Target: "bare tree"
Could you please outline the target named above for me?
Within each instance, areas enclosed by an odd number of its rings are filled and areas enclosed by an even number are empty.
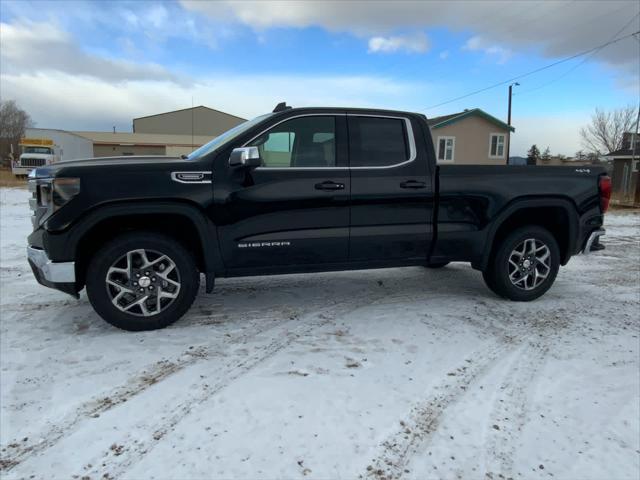
[[[607,111],[597,108],[591,119],[590,123],[580,129],[580,133],[584,147],[591,152],[599,154],[604,154],[621,149],[623,144],[623,134],[632,130],[635,122],[636,110],[634,106],[631,105],[618,109]]]
[[[20,140],[24,135],[25,129],[33,126],[34,124],[29,114],[18,106],[14,100],[0,101],[0,160],[3,166],[7,166],[12,152],[16,158],[19,154],[19,144]]]
[[[550,148],[548,145],[545,150],[543,152],[540,157],[540,160],[544,163],[548,163],[551,159],[551,155]]]

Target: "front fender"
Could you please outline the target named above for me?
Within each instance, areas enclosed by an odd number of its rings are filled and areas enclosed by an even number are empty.
[[[44,234],[44,246],[54,261],[74,261],[80,243],[94,228],[104,221],[125,217],[159,214],[183,216],[191,222],[197,231],[203,254],[203,258],[208,280],[215,272],[222,272],[224,268],[219,246],[216,226],[208,218],[197,206],[177,201],[145,201],[141,202],[121,202],[99,206],[85,215],[64,232],[56,233],[49,232]]]

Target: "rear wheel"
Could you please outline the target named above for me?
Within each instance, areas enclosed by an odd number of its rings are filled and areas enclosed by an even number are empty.
[[[516,301],[531,301],[543,295],[551,286],[556,278],[560,262],[559,248],[555,239],[551,233],[545,229],[537,226],[526,226],[518,229],[506,237],[498,247],[488,267],[483,273],[484,280],[489,288],[498,295]]]
[[[89,266],[86,285],[89,299],[96,312],[109,323],[119,328],[132,331],[150,330],[164,327],[176,321],[189,309],[195,298],[199,285],[199,274],[194,260],[190,253],[177,241],[164,235],[149,233],[129,233],[118,237],[100,249],[93,258]]]

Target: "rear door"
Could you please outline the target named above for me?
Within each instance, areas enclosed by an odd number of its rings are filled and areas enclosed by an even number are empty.
[[[350,261],[426,261],[432,238],[433,190],[425,149],[418,151],[414,134],[422,135],[421,126],[415,120],[400,116],[368,115],[349,113],[348,117],[350,169],[351,173],[351,198]]]
[[[263,166],[250,170],[237,170],[231,177],[233,193],[229,195],[225,209],[230,220],[218,228],[222,238],[224,262],[227,268],[235,269],[276,268],[347,262],[348,253],[350,184],[347,160],[346,117],[344,113],[329,114],[305,114],[280,121],[248,142],[244,146],[258,146]]]

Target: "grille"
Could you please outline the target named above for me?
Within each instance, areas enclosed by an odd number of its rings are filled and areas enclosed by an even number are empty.
[[[21,160],[21,166],[24,167],[38,167],[43,166],[47,163],[45,159],[35,158],[24,158],[22,159]]]

